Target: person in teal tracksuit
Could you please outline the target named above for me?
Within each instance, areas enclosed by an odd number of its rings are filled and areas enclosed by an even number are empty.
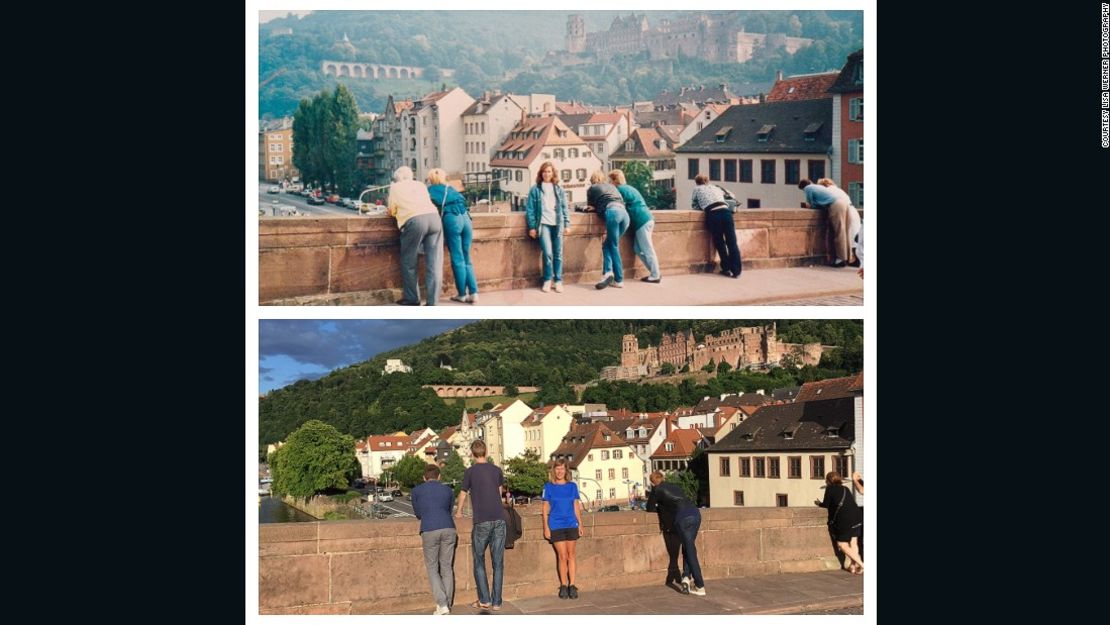
[[[618,191],[623,199],[630,218],[630,229],[634,234],[634,250],[649,271],[649,276],[640,279],[645,282],[658,283],[662,280],[658,260],[653,246],[652,237],[654,226],[654,218],[641,194],[635,187],[628,185],[623,170],[614,170],[609,173],[610,180],[617,186]]]

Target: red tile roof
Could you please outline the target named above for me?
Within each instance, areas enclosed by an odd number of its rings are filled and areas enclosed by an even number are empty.
[[[698,442],[703,440],[702,434],[696,429],[677,429],[672,431],[666,439],[652,455],[651,459],[660,458],[689,458],[693,453],[697,446]],[[666,444],[669,442],[674,443],[674,448],[670,451],[666,451]]]
[[[829,73],[790,77],[776,81],[766,98],[766,102],[810,100],[830,97],[826,92],[833,84],[839,75],[838,71]]]
[[[569,102],[556,102],[556,110],[563,114],[582,114],[591,112],[587,108],[579,103]]]
[[[552,455],[553,457],[564,456],[573,456],[567,462],[571,469],[575,468],[585,459],[589,450],[601,448],[625,447],[629,445],[622,437],[611,429],[603,422],[597,422],[580,426],[569,431]],[[605,435],[609,435],[610,439],[606,442]]]
[[[411,442],[408,436],[378,435],[380,436],[368,436],[365,440],[361,440],[356,443],[356,449],[369,449],[369,451],[406,451],[409,447]],[[386,442],[390,443],[390,446],[385,446]]]
[[[498,147],[497,152],[523,152],[523,158],[508,158],[504,157],[491,159],[490,165],[498,167],[527,167],[539,157],[543,148],[547,146],[586,146],[585,142],[557,117],[553,116],[529,117],[515,125],[502,145]],[[564,131],[564,136],[559,137],[559,131]]]
[[[862,387],[861,375],[847,377],[836,378],[815,382],[808,382],[802,385],[795,400],[795,404],[809,401],[834,399],[854,396],[853,387]]]

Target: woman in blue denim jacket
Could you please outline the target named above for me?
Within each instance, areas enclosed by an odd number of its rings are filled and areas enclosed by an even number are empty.
[[[429,171],[427,178],[428,191],[432,201],[442,214],[444,237],[449,251],[453,273],[458,294],[449,298],[456,302],[473,304],[478,302],[478,288],[470,254],[473,232],[471,219],[464,199],[456,189],[446,184],[446,175],[443,169],[436,168]]]
[[[558,293],[563,292],[563,239],[570,226],[569,213],[564,190],[560,185],[553,163],[546,161],[540,167],[535,184],[530,190],[526,205],[526,217],[530,237],[540,240],[543,262],[543,281],[542,291],[550,292],[554,279],[554,290]]]

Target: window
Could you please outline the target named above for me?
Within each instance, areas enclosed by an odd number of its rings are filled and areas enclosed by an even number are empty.
[[[748,208],[761,208],[761,199],[755,199],[749,198],[747,201]]]
[[[744,506],[744,491],[734,491],[734,506]]]
[[[788,507],[788,494],[777,494],[776,499],[777,507]]]
[[[775,183],[775,178],[776,164],[775,160],[761,159],[761,183],[766,184],[771,184]]]
[[[580,168],[575,171],[576,177],[580,182],[585,180],[587,177],[587,170],[584,168]]]
[[[833,470],[843,476],[847,477],[847,474],[845,466],[845,462],[846,458],[838,455],[834,455],[832,459]]]
[[[848,185],[848,190],[853,206],[860,207],[864,206],[863,191],[863,182],[850,182]]]
[[[821,456],[810,456],[811,464],[811,479],[824,479],[824,461],[825,459],[823,455]]]
[[[627,467],[623,468],[622,469],[622,479],[628,479],[629,477],[629,471]]]
[[[863,164],[863,138],[860,139],[855,139],[849,140],[848,155],[849,159],[849,163]]]
[[[721,177],[721,159],[709,159],[709,179],[712,181],[719,181]]]
[[[565,151],[561,148],[557,148],[553,150],[554,158],[559,159],[563,159],[565,154]]]
[[[608,460],[610,457],[609,451],[605,450],[604,450],[600,452],[601,461]]]
[[[610,499],[614,499],[616,497],[616,493],[615,488],[610,488],[609,491],[609,497]]]
[[[739,159],[739,182],[753,182],[753,163],[751,159]]]
[[[570,148],[568,151],[568,157],[571,158],[576,158],[579,156],[579,152],[577,148]]]
[[[780,479],[780,458],[776,457],[768,458],[768,478]]]
[[[751,473],[750,458],[744,457],[738,458],[739,476],[742,477],[751,477]]]
[[[737,182],[737,176],[736,159],[726,159],[724,162],[724,180],[727,182]]]
[[[730,463],[730,458],[726,457],[719,458],[719,476],[726,477],[731,476]]]
[[[769,138],[773,132],[775,128],[775,124],[764,124],[757,133],[757,142],[768,142]]]
[[[674,445],[672,442],[666,442],[665,445],[665,450],[668,451],[673,451]]]
[[[785,176],[784,183],[788,185],[792,185],[796,186],[800,179],[800,159],[785,159]]]
[[[622,450],[614,450],[612,453],[612,457],[615,459],[621,459],[623,458],[623,454]]]
[[[280,152],[282,151],[282,147],[280,143],[273,143],[269,144],[269,151],[272,152]]]
[[[595,495],[595,499],[596,501],[600,501],[602,499],[603,493],[600,489],[596,491]]]
[[[788,477],[792,479],[801,479],[801,474],[802,458],[799,456],[788,457]]]
[[[595,469],[595,479],[597,480],[601,480],[602,478],[602,471],[601,469],[597,469],[596,471]]]
[[[807,165],[808,173],[808,177],[811,181],[815,181],[821,178],[825,177],[825,160],[808,160]]]
[[[852,98],[849,102],[849,119],[852,121],[863,121],[863,98]]]
[[[761,457],[754,458],[754,476],[758,478],[762,478],[766,477],[765,468],[765,458]]]
[[[563,182],[570,182],[572,175],[571,169],[565,169],[561,171],[561,177]]]
[[[521,182],[523,178],[521,170],[516,170],[515,173],[515,181],[520,182]]]
[[[610,480],[614,480],[616,479],[615,474],[615,470],[614,468],[610,468],[609,470],[608,468],[608,479]]]
[[[696,178],[699,173],[699,165],[700,159],[692,158],[687,160],[688,166],[688,179],[692,180]]]

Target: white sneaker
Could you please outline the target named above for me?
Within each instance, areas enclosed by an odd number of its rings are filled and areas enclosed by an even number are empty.
[[[472,304],[477,304],[478,302],[478,294],[474,293],[476,294],[472,294],[468,295],[467,299],[467,303]]]
[[[692,586],[689,591],[690,594],[698,596],[706,596],[706,592],[704,587]]]
[[[449,606],[438,606],[434,614],[437,615],[448,615],[451,613]]]
[[[610,286],[614,288],[623,288],[623,282],[618,282],[614,281]]]
[[[558,293],[562,293],[563,291],[563,283],[561,282],[555,282],[554,285],[554,291]]]
[[[552,285],[552,281],[548,280],[544,282],[541,290],[544,292],[550,292]]]

